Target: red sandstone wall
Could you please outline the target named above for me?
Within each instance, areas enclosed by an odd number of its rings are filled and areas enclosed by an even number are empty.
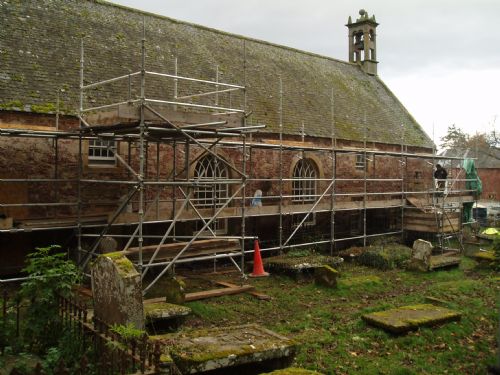
[[[301,157],[312,159],[317,165],[321,178],[330,179],[334,173],[331,152],[283,150],[281,165],[279,150],[253,148],[247,162],[246,168],[250,178],[265,179],[275,179],[265,188],[263,181],[249,181],[246,191],[250,198],[257,188],[264,190],[264,204],[277,204],[281,184],[277,181],[281,173],[284,178],[291,178],[294,166]],[[55,143],[53,139],[9,137],[0,137],[0,178],[55,178]],[[366,176],[373,179],[380,178],[400,179],[404,175],[406,188],[412,191],[426,190],[431,187],[432,165],[420,159],[368,154]],[[76,180],[61,183],[45,182],[41,183],[5,182],[0,183],[0,203],[76,202],[78,189]],[[132,185],[82,183],[83,213],[87,215],[111,213],[130,189]],[[337,194],[348,193],[363,193],[364,181],[341,181],[341,179],[363,179],[364,171],[355,168],[356,153],[337,153],[335,168]],[[173,145],[150,143],[148,147],[146,177],[150,179],[166,180],[173,171]],[[60,139],[58,143],[58,159],[57,178],[76,179],[78,175],[78,144],[76,140]],[[2,212],[17,219],[46,218],[76,215],[76,206],[52,208],[41,207],[19,208],[4,208]],[[83,179],[112,180],[134,180],[123,166],[119,164],[114,168],[83,167]],[[48,115],[35,116],[30,114],[23,115],[15,112],[2,112],[0,118],[2,127],[9,123],[35,127],[38,123],[48,126],[54,118]],[[387,182],[367,181],[367,192],[392,193],[396,195],[401,189],[401,181]],[[241,150],[218,147],[216,151],[238,169],[243,170],[243,154]],[[176,171],[181,171],[185,164],[185,146],[179,143],[176,154]],[[78,127],[78,121],[71,117],[62,117],[59,123],[61,128],[72,129]],[[132,144],[130,156],[132,168],[139,170],[138,146]],[[389,151],[400,152],[400,146],[368,143],[368,147]],[[309,138],[305,143],[323,147],[330,147],[330,140]],[[283,195],[292,195],[292,181],[284,181],[283,186]],[[128,159],[128,145],[123,141],[119,147],[121,157]],[[361,147],[360,142],[340,141],[338,147]],[[202,152],[200,146],[190,146],[191,161]],[[146,191],[146,199],[153,199],[158,189],[150,186]],[[361,196],[339,196],[336,201],[361,200]],[[317,190],[320,195],[331,181],[319,181]],[[173,188],[165,188],[161,199],[171,199]],[[271,141],[272,135],[266,135],[266,140],[260,135],[253,141],[262,142]],[[390,194],[368,197],[373,200],[391,198]],[[287,137],[286,141],[300,144],[300,138]],[[237,172],[230,171],[231,178],[237,178]],[[157,163],[157,147],[160,147],[160,157]],[[176,198],[182,198],[182,194],[177,189]],[[291,198],[286,198],[285,203],[290,202]],[[180,178],[186,178],[185,172]]]
[[[500,200],[500,168],[496,169],[478,169],[478,174],[482,182],[483,192],[481,196],[482,199],[487,199]]]

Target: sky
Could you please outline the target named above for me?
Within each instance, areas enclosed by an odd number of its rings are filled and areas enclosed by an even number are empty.
[[[392,0],[336,0],[248,0],[244,1],[228,0],[111,0],[115,3],[222,30],[343,60],[348,60],[347,17],[357,18],[359,9],[365,9],[370,15],[374,14],[379,25],[377,29],[377,44],[378,74],[438,146],[449,125],[454,124],[470,135],[500,128],[500,94],[500,33],[497,28],[500,11],[500,0],[414,0],[410,1]]]

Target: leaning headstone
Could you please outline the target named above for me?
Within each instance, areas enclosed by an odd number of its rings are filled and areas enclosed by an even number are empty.
[[[420,271],[429,271],[431,263],[431,258],[433,247],[431,243],[424,240],[419,239],[414,242],[412,250],[411,258],[408,265],[408,268],[413,270]]]
[[[339,272],[333,268],[327,265],[323,266],[315,269],[314,274],[315,282],[316,284],[332,288],[335,288],[337,285],[337,279],[339,276]]]
[[[94,300],[94,316],[109,324],[133,325],[136,329],[144,329],[144,318],[142,292],[140,275],[136,270],[130,260],[125,257],[120,251],[99,256],[95,261],[91,269],[92,283],[92,288]]]

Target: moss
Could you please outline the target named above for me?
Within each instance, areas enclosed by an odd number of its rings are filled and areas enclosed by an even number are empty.
[[[160,363],[165,365],[166,364],[171,364],[173,363],[173,359],[172,358],[169,354],[163,353],[160,356]]]
[[[183,316],[187,315],[191,313],[191,309],[187,307],[179,305],[169,303],[165,302],[159,302],[157,303],[145,304],[144,309],[146,317],[151,320],[158,319],[163,319],[174,318]]]
[[[0,109],[8,110],[12,110],[16,109],[18,110],[22,110],[24,106],[22,102],[19,100],[14,100],[1,104],[0,105]]]
[[[111,252],[113,253],[108,253],[101,255],[108,258],[112,260],[121,274],[125,276],[136,273],[136,270],[134,266],[130,260],[122,253],[124,252]]]
[[[449,309],[428,304],[417,304],[364,315],[363,314],[362,319],[369,323],[395,333],[405,332],[419,327],[437,324],[461,319],[461,314]]]
[[[57,111],[57,108],[55,103],[47,102],[49,103],[39,104],[35,104],[31,105],[31,108],[32,112],[39,113],[53,113]]]
[[[13,74],[11,77],[12,81],[17,82],[24,82],[25,78],[23,74]]]
[[[261,374],[264,375],[323,375],[320,373],[315,371],[299,368],[287,368],[285,369],[277,370],[269,373]]]
[[[472,257],[477,260],[483,261],[481,260],[490,261],[494,261],[495,259],[495,255],[493,251],[479,251],[475,253],[474,253]]]
[[[260,333],[263,329],[255,325],[240,326],[206,329],[193,331],[189,334],[155,336],[154,339],[159,339],[170,346],[170,354],[179,368],[191,374],[192,370],[203,370],[207,362],[218,361],[224,366],[227,360],[231,366],[243,363],[248,363],[248,357],[254,357],[253,360],[258,361],[265,359],[283,357],[294,353],[297,345],[294,341],[267,331],[266,338],[254,340],[253,331]],[[233,342],[228,341],[226,337],[234,335],[242,335],[246,330],[250,330],[249,341],[240,339]]]
[[[375,246],[371,246],[365,249],[358,258],[357,260],[360,264],[373,267],[384,270],[398,268],[404,268],[411,255],[411,249],[403,245],[394,243]]]
[[[265,259],[265,263],[273,268],[291,269],[295,269],[299,270],[305,268],[309,268],[320,267],[325,265],[334,266],[343,262],[342,258],[319,255],[297,256],[293,255],[293,256],[282,255]]]
[[[367,275],[365,276],[361,276],[344,279],[339,280],[339,285],[346,287],[351,287],[359,285],[372,284],[381,284],[382,280],[378,276],[372,275]]]

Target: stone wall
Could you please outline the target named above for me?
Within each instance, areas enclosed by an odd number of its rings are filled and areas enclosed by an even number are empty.
[[[481,197],[483,199],[491,199],[496,201],[500,200],[500,168],[495,169],[491,168],[492,169],[478,169],[478,175],[482,182],[483,191]]]

